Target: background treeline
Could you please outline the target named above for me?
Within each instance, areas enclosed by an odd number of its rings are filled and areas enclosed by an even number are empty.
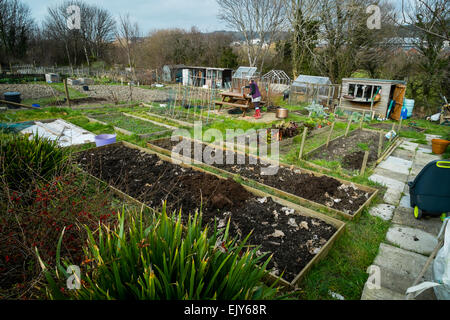
[[[256,66],[262,74],[274,69],[282,69],[294,79],[300,74],[328,76],[333,83],[340,83],[342,78],[354,76],[393,79],[405,79],[408,83],[408,97],[416,100],[418,105],[427,108],[434,108],[442,102],[441,95],[450,96],[449,58],[450,0],[407,0],[402,10],[391,0],[224,0],[218,1],[219,9],[218,16],[232,31],[202,32],[197,28],[156,30],[145,34],[129,15],[114,17],[108,10],[97,5],[89,5],[80,0],[66,0],[47,8],[47,16],[39,23],[35,22],[28,6],[22,0],[0,0],[0,62],[4,68],[16,64],[34,64],[40,66],[82,66],[96,68],[123,68],[159,70],[166,64],[175,64],[235,68],[241,65]],[[81,29],[69,30],[66,25],[69,14],[65,11],[70,4],[81,7]],[[366,12],[367,6],[376,4],[380,9],[381,19],[381,29],[368,29],[367,22],[373,12]],[[402,41],[406,41],[408,46],[401,46]]]

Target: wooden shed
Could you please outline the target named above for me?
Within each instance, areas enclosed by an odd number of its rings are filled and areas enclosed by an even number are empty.
[[[406,82],[399,80],[370,79],[362,78],[344,78],[342,81],[342,91],[339,109],[361,112],[370,112],[372,115],[372,120],[376,115],[382,118],[389,118],[399,120],[402,107],[406,91]]]

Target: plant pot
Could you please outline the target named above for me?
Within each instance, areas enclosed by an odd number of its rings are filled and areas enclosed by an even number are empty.
[[[450,143],[450,141],[445,140],[441,139],[433,139],[432,142],[432,151],[433,153],[438,155],[443,154]]]
[[[276,111],[276,117],[280,119],[286,119],[288,117],[289,111],[288,109],[282,108],[278,108]]]

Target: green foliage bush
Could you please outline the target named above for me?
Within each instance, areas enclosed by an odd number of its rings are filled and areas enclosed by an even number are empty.
[[[58,272],[46,271],[48,296],[53,299],[63,299],[67,298],[84,300],[101,299],[174,300],[229,299],[272,299],[277,293],[277,289],[263,285],[262,281],[267,272],[266,267],[270,259],[263,261],[264,256],[256,256],[257,248],[250,249],[245,245],[248,238],[238,244],[235,240],[228,240],[228,226],[224,234],[201,227],[201,215],[190,217],[185,229],[181,223],[181,215],[169,217],[164,204],[161,215],[153,216],[148,224],[143,221],[149,216],[144,213],[128,212],[119,214],[117,227],[112,230],[104,228],[94,231],[87,229],[88,241],[85,250],[87,262],[81,270],[81,289],[66,291],[64,287],[67,278],[66,269],[58,263]],[[125,227],[125,215],[131,218]],[[71,264],[66,260],[65,267]]]
[[[59,171],[64,169],[68,156],[68,151],[58,147],[57,142],[39,138],[38,136],[34,136],[30,139],[26,136],[14,134],[9,134],[0,132],[0,178],[5,181],[9,188],[18,191],[29,186],[30,182],[37,179],[38,180],[45,181],[49,179]]]

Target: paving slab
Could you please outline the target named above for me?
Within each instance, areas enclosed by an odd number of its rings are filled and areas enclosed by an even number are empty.
[[[407,194],[406,194],[401,198],[400,202],[399,207],[410,208],[412,208],[410,204],[410,202],[411,198],[409,193]]]
[[[419,153],[432,154],[432,148],[430,147],[422,147],[424,146],[420,147],[419,148],[417,151]]]
[[[387,241],[404,249],[407,250],[426,255],[430,255],[437,245],[438,241],[437,241],[436,237],[429,233],[419,229],[404,226],[396,224],[391,226],[387,233],[386,238]]]
[[[406,149],[401,149],[397,148],[392,154],[392,156],[400,158],[411,161],[414,159],[415,153],[414,151],[404,150]]]
[[[395,209],[393,214],[392,223],[394,224],[401,225],[413,228],[422,230],[432,235],[437,237],[442,226],[442,222],[439,217],[434,217],[424,216],[422,219],[418,220],[414,218],[413,209],[409,208],[400,207]]]
[[[416,151],[417,147],[418,149],[419,144],[417,143],[413,143],[408,141],[404,141],[404,142],[400,144],[400,147],[406,150],[411,151]]]
[[[430,145],[432,144],[432,140],[435,139],[440,139],[441,137],[442,136],[435,135],[425,134],[426,138],[426,139]]]
[[[391,220],[393,216],[395,208],[395,206],[387,204],[380,204],[370,209],[369,214],[373,216],[379,217],[384,220],[387,221]]]
[[[363,290],[362,297],[361,295],[361,300],[406,300],[406,296],[403,294],[398,293],[389,289],[381,287],[382,288],[376,289],[372,289],[374,288],[369,289],[367,282]]]
[[[386,177],[402,182],[406,182],[408,179],[408,175],[410,174],[404,174],[396,172],[391,171],[383,168],[378,167],[374,170],[374,174],[380,175]]]
[[[396,157],[390,156],[385,161],[381,162],[379,166],[377,167],[382,168],[394,172],[402,174],[409,175],[413,162],[411,161]]]
[[[397,206],[399,202],[403,192],[392,189],[388,189],[385,194],[383,198],[383,201],[388,204],[392,205]]]
[[[375,174],[371,176],[370,175],[369,180],[379,183],[385,186],[389,189],[391,189],[402,192],[404,188],[405,183],[398,181],[394,179],[376,174]]]
[[[414,165],[418,166],[419,165],[425,166],[429,163],[436,160],[440,160],[441,158],[441,156],[432,154],[422,153],[417,153],[414,161]]]
[[[412,285],[423,269],[426,263],[428,258],[422,255],[386,244],[381,243],[379,253],[372,264],[380,267],[380,273],[381,286],[399,293],[406,294],[407,289],[412,286]],[[428,267],[421,281],[428,281],[432,280],[432,269]],[[420,299],[434,300],[435,298],[432,290],[428,290]]]

